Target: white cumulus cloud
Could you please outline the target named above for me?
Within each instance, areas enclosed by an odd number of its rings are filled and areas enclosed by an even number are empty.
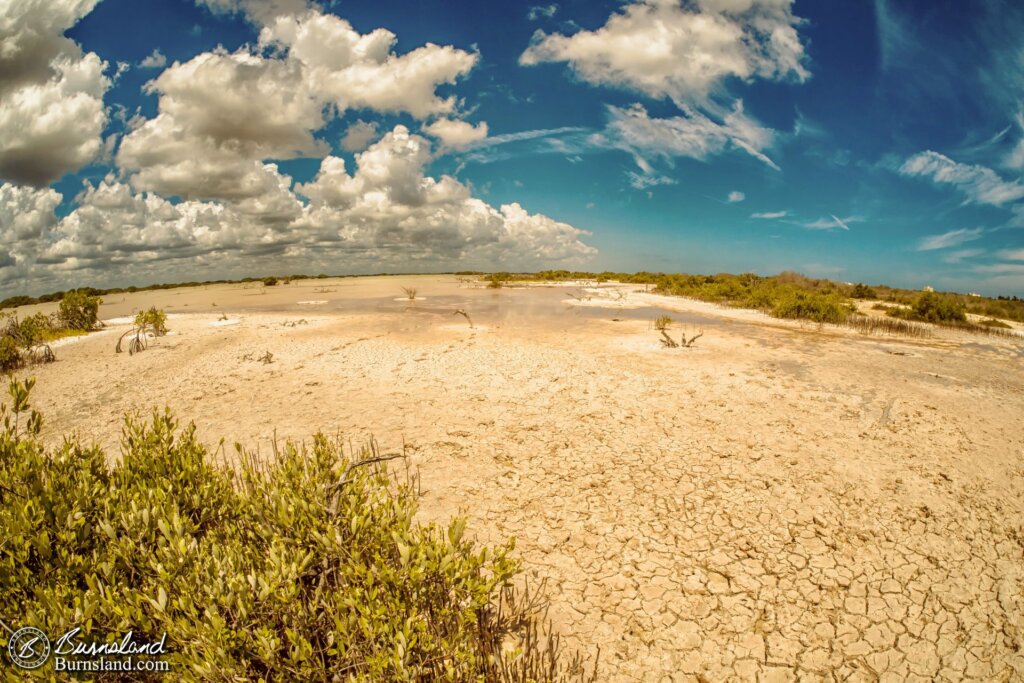
[[[267,180],[262,161],[325,156],[331,148],[315,135],[332,118],[356,107],[385,112],[405,112],[420,118],[453,112],[456,105],[454,98],[439,98],[435,90],[472,70],[478,55],[448,46],[427,45],[400,56],[391,51],[397,37],[383,28],[361,35],[345,19],[311,10],[298,17],[274,12],[260,33],[259,46],[230,52],[221,49],[203,53],[186,62],[174,64],[146,87],[160,96],[158,115],[133,129],[123,140],[116,161],[129,173],[134,187],[182,197],[231,199],[254,195]],[[235,3],[225,3],[225,9],[235,8]],[[367,144],[365,127],[359,131]]]
[[[727,78],[747,80],[757,77],[771,79],[791,77],[802,82],[810,76],[804,65],[804,50],[796,28],[800,21],[791,12],[791,0],[699,0],[695,3],[676,0],[641,0],[627,5],[621,11],[610,16],[605,25],[595,31],[581,30],[569,36],[538,31],[519,61],[523,66],[547,62],[568,62],[579,77],[589,83],[630,88],[656,98],[668,97],[679,103],[703,102]]]
[[[328,157],[322,161],[320,171],[310,183],[299,185],[295,190],[311,200],[303,222],[305,228],[317,234],[320,240],[350,251],[398,251],[416,258],[432,258],[447,262],[459,260],[512,263],[569,262],[585,259],[597,252],[581,240],[589,233],[541,215],[530,214],[516,203],[495,208],[472,196],[468,187],[448,175],[435,179],[423,173],[431,155],[429,140],[409,132],[404,126],[398,126],[356,158],[356,172],[350,175],[342,158]]]
[[[365,150],[369,145],[378,135],[377,123],[358,120],[350,125],[346,130],[345,134],[342,138],[340,144],[343,150],[352,152]]]
[[[152,53],[145,58],[139,63],[139,67],[144,68],[163,68],[167,63],[167,58],[157,47]]]
[[[195,199],[173,203],[156,193],[139,191],[111,174],[97,184],[87,183],[73,212],[58,221],[52,212],[61,199],[57,192],[5,185],[0,189],[0,231],[16,253],[27,256],[0,268],[0,285],[31,273],[35,281],[59,287],[104,281],[112,272],[121,277],[161,277],[177,280],[215,265],[219,273],[288,268],[299,271],[348,269],[424,268],[433,270],[457,266],[528,268],[540,265],[581,264],[597,252],[583,241],[590,233],[540,214],[532,214],[516,203],[494,207],[473,196],[469,188],[451,176],[431,177],[425,170],[432,157],[430,141],[399,125],[357,156],[355,172],[349,173],[344,159],[328,155],[310,183],[295,185],[271,163],[252,168],[253,186],[229,199],[214,201]]]
[[[438,139],[446,146],[452,148],[461,148],[484,139],[488,134],[488,127],[485,121],[475,126],[465,121],[442,118],[422,127],[425,132]]]
[[[111,82],[104,74],[107,64],[94,53],[83,53],[78,44],[62,35],[90,11],[98,0],[51,0],[45,3],[17,0],[0,3],[0,178],[41,187],[92,161],[102,149],[101,133],[108,120],[102,99]]]

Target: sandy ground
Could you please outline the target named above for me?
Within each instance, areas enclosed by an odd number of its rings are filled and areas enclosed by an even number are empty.
[[[601,654],[602,681],[746,680],[1024,680],[1024,354],[1021,343],[949,334],[927,341],[880,338],[773,321],[758,314],[650,295],[625,286],[625,300],[598,291],[582,303],[583,288],[471,289],[451,278],[433,276],[301,282],[272,288],[225,286],[108,296],[100,315],[115,320],[154,304],[170,311],[172,333],[134,357],[112,351],[124,324],[59,345],[55,364],[36,368],[35,406],[45,414],[48,440],[73,430],[116,451],[121,416],[132,409],[164,404],[196,423],[202,438],[267,450],[273,437],[307,439],[318,429],[359,441],[373,434],[386,452],[406,446],[422,477],[424,517],[441,520],[468,509],[474,534],[487,543],[514,535],[529,575],[546,579],[555,624],[571,646]],[[701,337],[692,349],[662,349],[650,324],[665,306]],[[418,287],[422,302],[395,301],[402,285]],[[250,359],[271,351],[270,365]],[[451,312],[466,309],[475,326]]]

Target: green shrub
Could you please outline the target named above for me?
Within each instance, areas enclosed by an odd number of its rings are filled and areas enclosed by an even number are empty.
[[[956,299],[931,292],[923,292],[915,303],[913,309],[916,315],[922,319],[931,322],[960,322],[967,321],[965,307]]]
[[[858,283],[853,286],[850,296],[856,299],[873,299],[877,298],[877,294],[874,289],[862,283]]]
[[[967,321],[965,306],[955,298],[931,292],[924,292],[918,296],[911,308],[895,308],[888,311],[889,315],[896,317],[933,323],[950,325]]]
[[[844,322],[850,314],[851,308],[844,302],[843,298],[836,294],[822,294],[793,288],[789,288],[779,294],[774,303],[770,312],[774,317],[796,319],[804,319],[816,322],[838,324]]]
[[[234,468],[214,465],[191,425],[181,431],[169,412],[155,413],[148,423],[125,419],[121,460],[113,464],[100,449],[69,440],[55,450],[45,451],[37,436],[42,419],[29,406],[30,383],[11,382],[12,407],[0,407],[0,529],[4,529],[0,565],[0,616],[56,635],[81,626],[84,638],[116,638],[131,630],[137,641],[158,641],[165,632],[173,679],[185,681],[568,681],[568,670],[557,663],[556,641],[538,636],[535,606],[513,600],[508,586],[520,567],[510,555],[513,542],[497,548],[477,548],[464,536],[465,518],[443,526],[415,524],[414,484],[397,481],[371,463],[347,459],[340,444],[318,434],[310,449],[288,445],[266,464],[238,449],[241,464]],[[520,635],[519,648],[502,649]]]
[[[23,362],[22,350],[17,342],[12,336],[4,334],[0,338],[0,372],[9,373],[20,368]]]
[[[68,291],[60,301],[58,312],[58,320],[64,327],[74,330],[90,330],[95,327],[98,321],[98,310],[100,302],[99,297],[91,295],[84,290]]]
[[[262,280],[263,285],[268,287],[272,286],[276,286],[278,283],[278,279],[275,277],[267,277]]]
[[[137,313],[134,321],[134,325],[139,328],[147,329],[152,332],[156,336],[162,336],[166,334],[168,330],[166,323],[167,317],[165,311],[152,307],[145,311],[141,311]]]
[[[28,347],[42,343],[54,336],[54,327],[53,320],[42,312],[23,318],[19,324],[18,334],[23,345]]]

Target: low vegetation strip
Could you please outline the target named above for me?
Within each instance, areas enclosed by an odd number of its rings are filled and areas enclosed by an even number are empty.
[[[913,323],[930,323],[974,333],[1011,337],[1020,336],[1007,325],[993,318],[975,324],[968,319],[967,313],[997,311],[1008,319],[1024,321],[1024,302],[1015,297],[994,299],[949,293],[915,292],[880,286],[840,283],[831,280],[810,278],[794,272],[786,272],[773,276],[760,276],[752,273],[704,275],[670,274],[642,272],[633,274],[608,272],[596,273],[565,271],[543,271],[538,273],[522,275],[496,273],[489,276],[490,281],[528,280],[548,281],[591,280],[598,282],[613,281],[651,285],[655,293],[686,297],[733,307],[759,310],[773,317],[843,325],[865,333],[922,337],[931,336],[928,327]],[[886,311],[889,316],[911,322],[887,321],[860,315],[853,300],[885,298],[890,304],[876,304],[874,308]]]
[[[169,412],[155,413],[148,422],[126,418],[121,458],[113,465],[100,449],[69,440],[55,450],[46,450],[38,439],[42,418],[28,405],[33,382],[10,381],[10,405],[0,406],[0,620],[56,634],[80,627],[83,640],[113,638],[132,630],[135,640],[157,642],[166,633],[166,660],[176,681],[568,681],[584,677],[579,660],[561,665],[556,640],[543,636],[537,602],[516,596],[510,587],[520,568],[511,555],[513,541],[496,548],[478,548],[464,536],[466,519],[456,519],[446,527],[415,524],[415,479],[397,480],[381,464],[391,458],[369,450],[349,458],[339,443],[317,435],[309,449],[288,445],[266,464],[239,450],[238,466],[213,461],[190,426],[182,430]],[[53,675],[46,666],[35,673],[45,680]]]
[[[55,358],[48,343],[63,337],[84,334],[93,329],[98,323],[99,298],[83,292],[69,292],[61,299],[57,313],[50,315],[39,313],[19,319],[15,314],[0,314],[0,372],[12,372],[29,363],[51,362]]]

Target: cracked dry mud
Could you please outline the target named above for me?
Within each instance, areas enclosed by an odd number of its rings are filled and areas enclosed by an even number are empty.
[[[372,433],[386,450],[406,445],[422,477],[424,518],[445,519],[465,509],[477,539],[492,543],[514,534],[529,577],[546,580],[554,624],[570,646],[600,652],[602,681],[785,681],[1024,680],[1024,355],[1012,344],[952,336],[919,343],[824,332],[771,322],[752,314],[723,311],[693,349],[662,349],[648,322],[615,315],[542,319],[475,316],[476,331],[446,316],[370,313],[305,311],[306,325],[284,326],[296,313],[244,312],[236,326],[212,327],[220,308],[171,318],[172,335],[135,357],[113,355],[113,337],[104,332],[58,349],[59,363],[37,369],[36,404],[48,418],[48,437],[72,430],[112,447],[121,415],[135,403],[167,405],[196,421],[201,437],[268,448],[268,437],[306,439],[319,428],[358,440]],[[104,307],[103,316],[124,315],[155,298],[138,295]],[[244,353],[267,349],[275,355],[269,366],[240,360]],[[211,292],[184,290],[179,300],[207,306]],[[649,297],[647,301],[708,313],[705,305]],[[425,295],[447,286],[437,279],[411,278]],[[391,295],[403,280],[389,279],[383,291]],[[293,290],[293,300],[321,297]]]

